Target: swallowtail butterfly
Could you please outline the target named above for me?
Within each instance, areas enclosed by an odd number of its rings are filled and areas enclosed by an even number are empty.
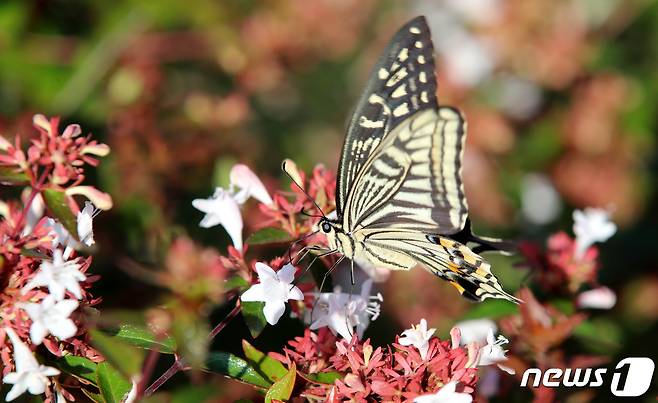
[[[433,45],[425,18],[421,16],[410,21],[397,32],[374,68],[349,124],[339,163],[336,194],[336,219],[322,216],[317,227],[326,235],[331,252],[337,252],[357,263],[395,270],[408,270],[419,265],[452,284],[466,298],[477,301],[489,298],[501,298],[516,302],[520,301],[504,291],[485,260],[476,252],[495,248],[497,241],[475,237],[470,230],[467,205],[461,176],[466,124],[460,112],[453,108],[439,105],[437,100]],[[470,250],[466,242],[475,242],[479,246]]]

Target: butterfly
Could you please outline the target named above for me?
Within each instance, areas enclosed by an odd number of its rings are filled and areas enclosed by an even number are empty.
[[[437,100],[433,45],[425,17],[420,16],[410,21],[396,33],[372,71],[363,94],[349,123],[339,163],[336,188],[336,218],[321,217],[317,227],[326,235],[331,254],[337,252],[357,264],[396,270],[409,270],[419,265],[452,284],[464,297],[476,301],[492,298],[500,298],[519,303],[518,299],[504,291],[491,270],[491,266],[477,252],[497,248],[497,240],[476,237],[471,231],[461,172],[466,130],[465,118],[457,109],[439,105]],[[469,241],[478,244],[473,250],[466,246]]]

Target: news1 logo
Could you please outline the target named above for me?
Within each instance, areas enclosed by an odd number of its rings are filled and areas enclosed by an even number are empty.
[[[612,372],[610,381],[610,391],[614,396],[625,397],[637,397],[645,393],[650,387],[655,367],[653,360],[647,357],[629,357],[621,360]],[[527,386],[531,375],[535,375],[530,387],[544,386],[554,388],[562,386],[567,387],[600,387],[605,383],[607,371],[606,367],[594,369],[590,368],[568,368],[564,370],[557,368],[550,368],[543,372],[538,368],[529,368],[523,374],[521,386]]]

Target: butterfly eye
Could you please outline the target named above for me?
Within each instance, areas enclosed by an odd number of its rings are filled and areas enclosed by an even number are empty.
[[[329,223],[325,222],[324,221],[321,225],[321,228],[323,232],[328,233],[331,231],[331,225]]]

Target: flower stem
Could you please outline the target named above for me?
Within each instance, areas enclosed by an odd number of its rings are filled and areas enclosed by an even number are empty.
[[[214,339],[224,328],[240,311],[240,299],[238,298],[235,306],[223,320],[210,332],[209,337],[210,340]]]
[[[155,381],[144,391],[144,396],[147,397],[151,396],[154,393],[166,382],[177,373],[185,367],[184,362],[178,357],[180,356],[175,356],[175,360],[173,364]]]
[[[144,391],[143,396],[148,397],[155,393],[159,388],[179,371],[188,369],[183,359],[176,355],[174,363],[155,381]],[[238,297],[234,308],[229,313],[209,334],[209,339],[211,340],[224,329],[231,320],[235,318],[240,311],[240,300]],[[144,374],[144,383],[149,376],[148,375],[145,369]],[[145,364],[146,369],[149,363]]]

